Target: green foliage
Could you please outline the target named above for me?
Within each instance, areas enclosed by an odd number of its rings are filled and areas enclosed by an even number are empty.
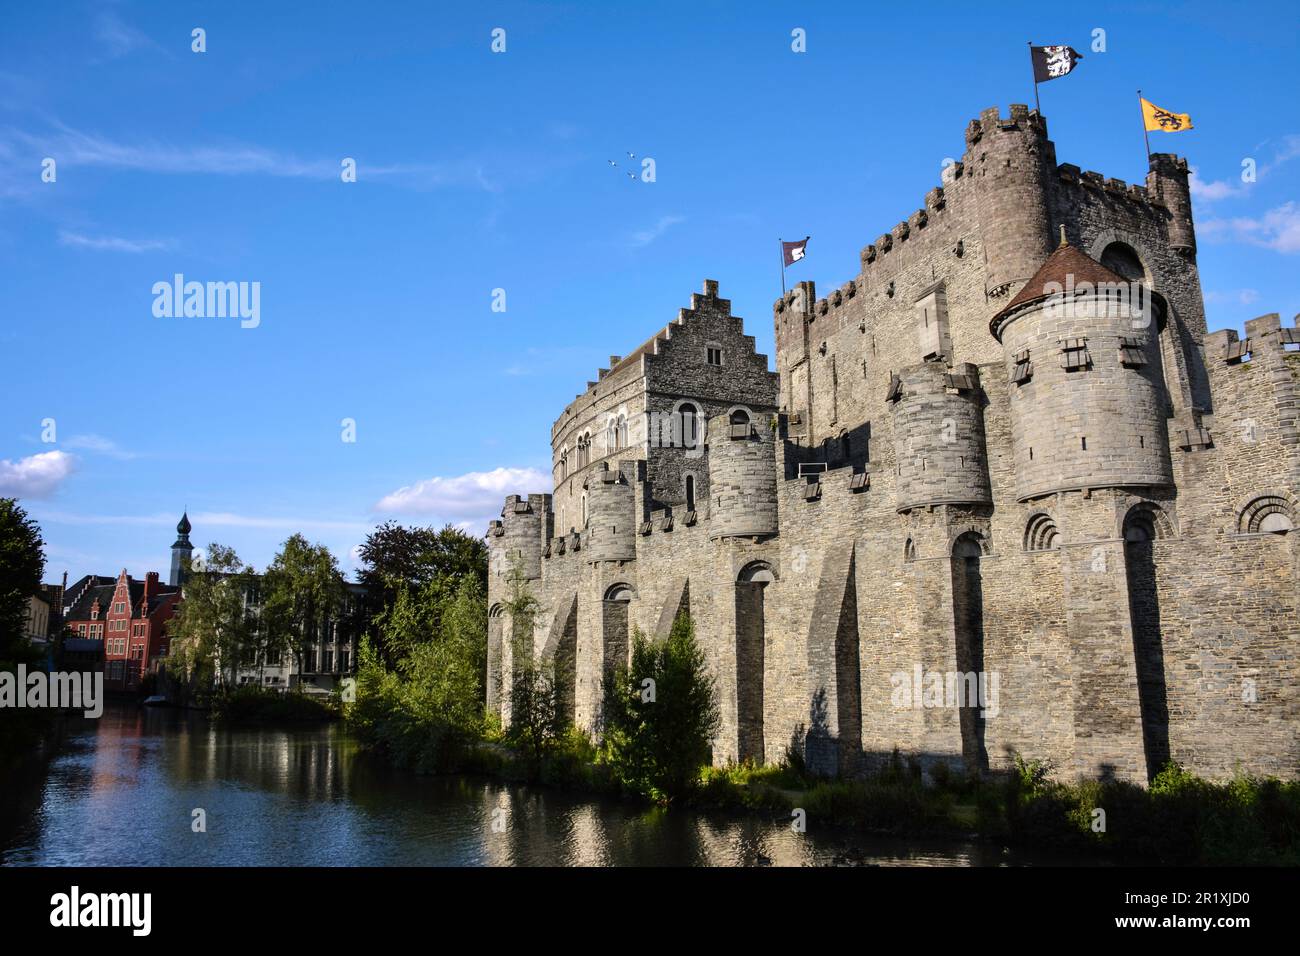
[[[363,566],[357,578],[367,589],[367,605],[379,628],[376,643],[377,650],[386,664],[393,665],[409,653],[413,642],[417,642],[440,630],[440,616],[446,604],[465,580],[474,579],[481,594],[487,590],[487,550],[483,541],[449,525],[441,529],[408,527],[388,521],[369,534],[360,550]],[[410,615],[410,609],[397,610],[403,591],[410,597],[416,594],[422,613],[419,629],[409,630],[409,624],[390,620],[394,616]],[[389,634],[408,639],[406,644],[389,646]]]
[[[515,668],[511,691],[511,721],[507,736],[508,742],[523,749],[532,762],[535,773],[539,774],[545,758],[565,731],[558,699],[554,669],[552,665],[538,664],[520,654],[522,665]]]
[[[32,663],[40,657],[27,639],[26,628],[29,599],[39,592],[45,565],[44,543],[38,525],[13,498],[0,498],[0,669],[12,669],[20,663]]]
[[[425,772],[457,770],[468,762],[487,728],[483,711],[483,672],[486,650],[486,605],[477,578],[466,575],[450,596],[442,589],[426,589],[427,598],[441,600],[440,629],[436,632],[422,630],[430,609],[403,589],[399,595],[400,614],[387,619],[383,629],[389,645],[408,648],[395,667],[387,666],[374,642],[364,640],[359,650],[356,700],[347,713],[363,744],[387,752],[396,764]]]
[[[1044,764],[1017,759],[1015,769],[998,790],[987,788],[981,802],[982,831],[1011,842],[1055,848],[1098,849],[1126,858],[1170,864],[1295,864],[1300,861],[1300,781],[1281,782],[1275,779],[1240,776],[1220,785],[1197,777],[1171,761],[1146,788],[1117,780],[1065,783],[1051,780]]]
[[[634,632],[631,666],[613,668],[606,676],[603,720],[604,758],[623,787],[628,791],[665,803],[687,793],[698,780],[700,768],[711,762],[711,741],[721,722],[713,678],[694,636],[694,625],[684,613],[677,618],[667,639],[660,644],[647,639],[638,631]]]
[[[299,533],[288,538],[264,574],[260,633],[266,649],[292,652],[301,663],[309,646],[328,631],[330,623],[338,618],[343,608],[346,591],[336,560],[325,545],[312,545]]]
[[[706,807],[774,811],[788,810],[792,805],[789,791],[797,791],[806,785],[806,779],[787,762],[777,765],[764,765],[745,761],[720,767],[704,766],[699,769],[696,785],[690,799],[692,804]]]
[[[255,642],[255,624],[246,613],[244,595],[253,583],[253,569],[242,562],[233,549],[214,542],[208,545],[208,559],[200,570],[187,565],[183,600],[167,626],[173,641],[173,667],[185,674],[199,687],[209,687],[215,679],[223,688],[238,662]]]
[[[224,688],[214,696],[211,702],[211,714],[215,719],[230,722],[324,720],[335,719],[338,715],[337,704],[328,698],[322,699],[299,692],[281,692],[251,684]]]

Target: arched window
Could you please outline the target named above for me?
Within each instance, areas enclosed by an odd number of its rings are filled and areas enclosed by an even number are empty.
[[[1101,264],[1123,278],[1131,282],[1144,282],[1146,278],[1146,271],[1140,258],[1133,248],[1123,242],[1112,242],[1104,249],[1100,260]]]
[[[730,424],[733,426],[748,426],[750,423],[750,417],[745,411],[737,409],[730,414]]]
[[[626,415],[619,414],[616,425],[616,448],[624,448],[628,447],[628,424]]]
[[[1238,522],[1238,533],[1271,533],[1284,534],[1294,529],[1294,518],[1289,500],[1279,495],[1263,495],[1252,500],[1241,512]]]
[[[771,566],[767,561],[752,561],[742,568],[738,576],[738,583],[747,584],[770,584],[776,579]]]
[[[1059,534],[1054,521],[1050,515],[1041,512],[1032,515],[1026,525],[1023,547],[1027,551],[1042,551],[1059,549]]]
[[[615,421],[612,415],[607,419],[606,426],[605,440],[607,452],[612,452],[618,449],[618,438]]]
[[[679,408],[677,413],[680,420],[678,432],[681,437],[681,447],[690,449],[696,447],[698,443],[698,419],[699,413],[697,407],[690,403],[683,403]]]
[[[608,588],[603,599],[607,601],[630,602],[634,594],[631,586],[625,583],[616,583]]]
[[[913,539],[909,537],[905,542],[904,553],[904,560],[909,563],[916,560],[916,549]]]
[[[695,477],[692,473],[685,476],[685,489],[686,507],[688,511],[696,511]]]
[[[561,451],[559,467],[561,480],[567,479],[569,472],[569,450],[566,445]]]

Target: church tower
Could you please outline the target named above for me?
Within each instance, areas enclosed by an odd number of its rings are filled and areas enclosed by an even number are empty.
[[[181,584],[182,573],[185,561],[189,559],[193,549],[189,536],[192,527],[185,512],[177,526],[178,537],[172,546],[172,554],[169,585],[176,586]]]

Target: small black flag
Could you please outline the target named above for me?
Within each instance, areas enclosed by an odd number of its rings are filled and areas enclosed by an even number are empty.
[[[784,266],[788,267],[806,256],[806,246],[810,237],[806,237],[804,240],[792,242],[782,242]]]
[[[1031,46],[1031,55],[1035,83],[1040,83],[1065,76],[1074,70],[1082,56],[1070,46]]]

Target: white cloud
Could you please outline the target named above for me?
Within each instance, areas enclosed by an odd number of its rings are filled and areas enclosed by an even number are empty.
[[[650,228],[633,233],[630,238],[631,244],[635,247],[644,247],[654,242],[675,225],[685,221],[685,217],[674,215],[668,215],[662,217]]]
[[[111,251],[133,253],[170,249],[173,244],[171,240],[147,239],[131,239],[109,236],[93,237],[61,230],[59,237],[60,244],[70,246],[92,249],[98,251]]]
[[[94,434],[84,434],[80,435],[74,435],[62,442],[66,447],[91,451],[121,460],[128,460],[136,458],[136,454],[125,449],[110,439]]]
[[[1235,183],[1225,180],[1203,180],[1199,174],[1199,170],[1195,167],[1190,167],[1189,188],[1192,198],[1199,201],[1208,202],[1243,195],[1246,191],[1246,183]]]
[[[367,533],[373,528],[369,522],[277,516],[244,515],[227,512],[212,512],[190,511],[189,516],[196,534],[213,527],[229,527],[294,531],[308,533],[338,531]],[[81,514],[66,512],[43,512],[39,519],[53,523],[78,525],[174,526],[178,520],[176,513],[160,513],[140,515]]]
[[[34,133],[14,128],[0,129],[0,158],[14,164],[33,155],[56,157],[60,168],[84,166],[167,174],[257,175],[337,181],[341,173],[343,156],[307,159],[255,145],[236,143],[213,145],[176,145],[159,141],[121,142],[75,129],[50,118],[50,132]],[[385,163],[368,161],[364,156],[356,158],[358,181],[386,180],[414,189],[461,187],[496,194],[504,187],[488,175],[481,163],[467,159],[445,162]]]
[[[512,468],[500,467],[488,472],[474,472],[452,477],[434,477],[398,489],[382,498],[375,506],[375,511],[405,514],[433,515],[440,519],[466,528],[481,527],[489,518],[498,515],[506,495],[514,493],[523,494],[551,488],[551,476],[533,468]]]
[[[112,12],[104,12],[96,19],[95,32],[96,38],[105,49],[110,59],[127,55],[139,49],[155,46],[154,42],[143,32],[127,24]]]
[[[1244,288],[1233,290],[1219,291],[1215,290],[1207,291],[1204,296],[1206,302],[1214,304],[1233,304],[1248,305],[1253,303],[1259,299],[1260,293],[1256,289]]]
[[[15,462],[7,459],[0,460],[0,494],[22,498],[45,498],[53,494],[73,470],[74,457],[63,451],[50,451],[22,458]]]
[[[1268,248],[1284,254],[1300,253],[1300,204],[1290,201],[1269,211],[1258,217],[1239,217],[1208,220],[1198,226],[1198,231],[1202,236],[1213,240],[1242,242]]]

